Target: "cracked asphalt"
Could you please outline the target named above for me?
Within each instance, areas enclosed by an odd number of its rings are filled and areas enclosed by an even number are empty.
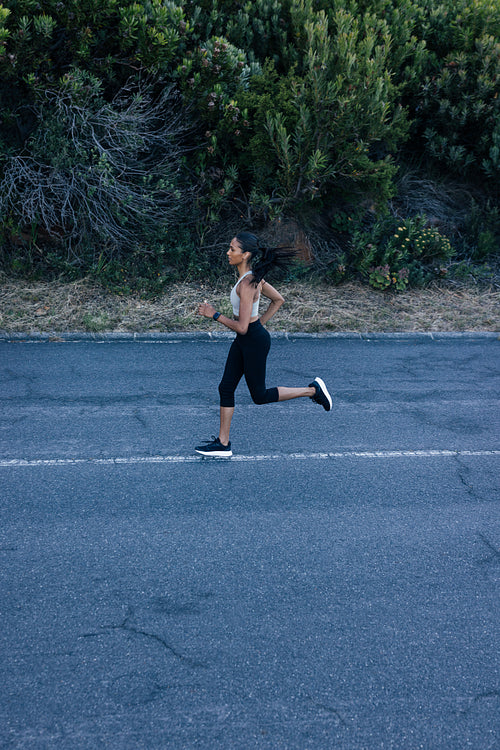
[[[500,480],[499,341],[492,337],[409,338],[294,338],[273,340],[268,369],[268,385],[300,385],[320,374],[334,393],[334,411],[329,415],[307,400],[262,407],[252,405],[245,384],[239,386],[232,436],[235,461],[195,458],[192,447],[217,431],[217,386],[229,344],[227,340],[0,342],[0,747],[44,750],[204,748],[286,750],[462,750],[492,750],[500,747]]]

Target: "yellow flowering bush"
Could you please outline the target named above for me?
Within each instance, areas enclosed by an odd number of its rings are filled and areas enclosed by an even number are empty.
[[[455,250],[448,238],[435,227],[429,226],[427,219],[423,216],[398,221],[397,217],[390,216],[377,221],[370,232],[356,233],[354,237],[354,250],[355,264],[373,287],[379,289],[393,289],[401,292],[408,286],[420,286],[436,276],[442,276],[445,271],[444,265],[454,256]]]
[[[440,233],[438,229],[427,225],[424,217],[418,217],[414,219],[408,219],[398,226],[388,244],[388,249],[397,254],[424,262],[429,262],[434,259],[447,260],[453,256],[454,250],[448,237]]]

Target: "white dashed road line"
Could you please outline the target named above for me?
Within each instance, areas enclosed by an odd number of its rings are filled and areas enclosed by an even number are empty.
[[[77,458],[23,459],[0,459],[0,468],[47,467],[85,465],[114,465],[177,464],[210,461],[253,462],[273,461],[345,459],[391,459],[395,458],[484,457],[500,456],[500,450],[439,450],[427,449],[419,450],[352,451],[309,453],[290,453],[251,455],[234,455],[230,458],[215,458],[191,455],[137,456],[98,458],[85,457]]]

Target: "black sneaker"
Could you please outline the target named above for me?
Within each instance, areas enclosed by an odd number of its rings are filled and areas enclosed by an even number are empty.
[[[309,387],[314,387],[316,390],[316,394],[310,398],[315,402],[321,405],[326,411],[330,411],[332,407],[332,399],[324,382],[320,377],[316,377]]]
[[[212,440],[208,441],[205,441],[205,445],[198,446],[194,449],[198,453],[205,456],[220,457],[232,457],[231,443],[230,441],[226,447],[220,442],[219,438],[212,436]]]

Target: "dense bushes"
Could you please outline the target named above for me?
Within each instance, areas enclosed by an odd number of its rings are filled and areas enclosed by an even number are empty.
[[[160,239],[179,214],[181,194],[177,178],[180,156],[179,140],[182,136],[182,127],[175,114],[176,100],[168,88],[153,102],[146,86],[142,85],[121,89],[110,104],[102,100],[100,81],[89,75],[76,71],[66,74],[56,90],[45,89],[37,101],[36,115],[40,125],[28,140],[29,154],[17,153],[7,158],[0,188],[0,205],[5,215],[15,216],[22,226],[39,227],[51,234],[63,237],[75,255],[92,239],[107,248],[118,247],[125,250]]]
[[[0,7],[0,216],[3,228],[2,263],[7,270],[74,269],[115,279],[123,271],[167,281],[177,274],[206,274],[210,259],[231,227],[243,223],[260,229],[274,219],[291,215],[319,238],[313,249],[318,264],[334,282],[358,273],[378,288],[403,289],[444,275],[452,257],[467,256],[483,262],[498,249],[498,189],[500,174],[500,8],[494,0],[262,0],[236,3],[231,1],[105,0],[5,0]],[[444,213],[434,198],[431,213],[421,200],[401,199],[401,166],[423,185],[440,186]],[[448,195],[459,185],[465,198],[450,217]],[[339,226],[340,215],[351,219]]]

